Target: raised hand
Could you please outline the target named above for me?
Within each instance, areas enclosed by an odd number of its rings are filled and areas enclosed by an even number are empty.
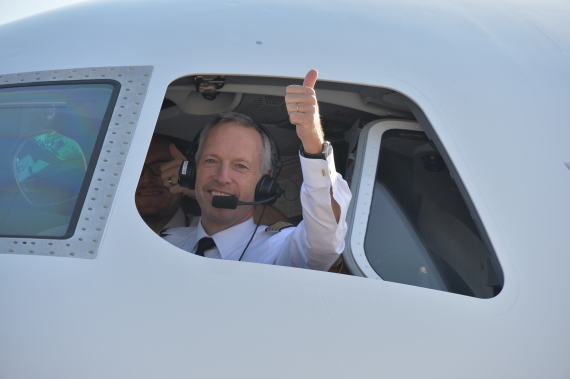
[[[174,144],[170,144],[169,147],[170,152],[174,159],[161,165],[161,177],[164,181],[165,187],[169,188],[170,192],[174,194],[181,193],[185,195],[190,197],[195,198],[195,191],[187,188],[182,187],[178,184],[179,180],[179,170],[182,163],[186,158],[183,153],[178,150]]]
[[[289,115],[291,124],[296,125],[297,134],[303,144],[304,149],[307,153],[314,154],[321,153],[324,140],[324,135],[322,129],[317,101],[314,86],[318,77],[318,70],[312,69],[307,73],[302,86],[296,85],[291,85],[286,88],[286,92],[285,101]]]

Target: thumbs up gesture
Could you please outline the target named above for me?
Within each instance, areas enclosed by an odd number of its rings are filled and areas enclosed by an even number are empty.
[[[285,101],[291,124],[296,125],[297,136],[302,140],[304,150],[310,154],[318,154],[322,152],[322,146],[324,142],[324,136],[321,125],[319,110],[314,87],[318,77],[318,71],[312,68],[307,74],[305,78],[302,86],[296,85],[291,85],[286,88],[286,92]]]

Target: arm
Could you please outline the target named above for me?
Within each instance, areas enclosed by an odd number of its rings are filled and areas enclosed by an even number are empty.
[[[345,219],[351,197],[346,181],[336,172],[333,155],[331,154],[325,159],[311,159],[301,156],[300,160],[303,173],[303,184],[301,188],[301,198],[303,213],[303,220],[299,225],[288,237],[288,242],[282,251],[282,256],[278,259],[277,264],[321,270],[328,270],[344,249],[344,239],[347,229]],[[324,135],[321,127],[317,101],[313,87],[317,77],[316,70],[311,70],[307,75],[304,82],[305,86],[287,86],[286,104],[290,115],[290,121],[297,126],[297,133],[302,142],[305,152],[311,154],[321,154],[323,147]]]
[[[286,87],[286,93],[285,100],[291,123],[296,125],[297,136],[301,139],[305,152],[311,154],[319,154],[323,151],[324,135],[321,124],[318,105],[314,88],[318,75],[317,70],[313,69],[307,73],[304,81],[303,86],[293,85]],[[330,190],[331,208],[337,223],[339,222],[341,214],[341,210],[333,195],[333,189],[331,186]]]

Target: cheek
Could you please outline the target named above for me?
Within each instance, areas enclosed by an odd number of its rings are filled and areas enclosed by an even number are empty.
[[[196,173],[196,186],[198,186],[198,183],[206,183],[211,176],[212,176],[211,169],[209,169],[202,167],[198,167]]]
[[[254,194],[257,185],[259,181],[259,175],[249,174],[244,178],[243,183],[243,185],[249,194],[250,193]]]

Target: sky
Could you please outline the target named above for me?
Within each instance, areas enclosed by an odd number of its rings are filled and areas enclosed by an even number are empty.
[[[85,0],[0,0],[0,25],[6,23],[22,18],[53,9],[72,4],[87,1]]]

